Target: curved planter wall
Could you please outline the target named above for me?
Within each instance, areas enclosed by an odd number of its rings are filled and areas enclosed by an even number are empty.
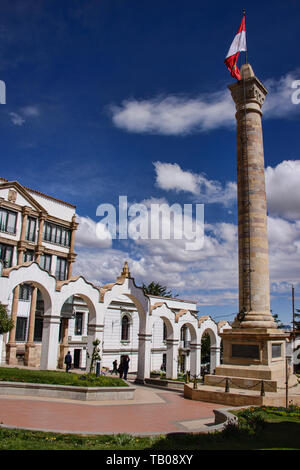
[[[89,401],[93,401],[130,400],[134,398],[135,387],[130,386],[124,387],[85,387],[67,386],[47,384],[40,384],[13,382],[0,382],[0,395],[11,395],[55,398],[76,400]]]

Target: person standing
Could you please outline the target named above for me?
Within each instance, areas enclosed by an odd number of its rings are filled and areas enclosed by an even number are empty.
[[[69,350],[67,354],[66,354],[64,362],[65,362],[66,366],[66,372],[70,372],[69,371],[71,368],[72,361],[72,357],[70,353],[70,352]]]
[[[123,366],[124,380],[127,380],[127,376],[129,368],[129,365],[130,359],[128,355],[126,355],[123,359]]]

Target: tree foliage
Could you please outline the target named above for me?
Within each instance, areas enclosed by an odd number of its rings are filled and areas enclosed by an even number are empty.
[[[163,297],[171,298],[172,297],[177,297],[177,295],[173,295],[171,290],[167,290],[169,289],[165,286],[161,286],[159,283],[155,283],[153,280],[151,283],[147,285],[143,284],[143,289],[145,294],[158,296]]]
[[[0,303],[0,334],[3,334],[8,332],[14,327],[14,323],[10,317],[9,317],[6,306]]]

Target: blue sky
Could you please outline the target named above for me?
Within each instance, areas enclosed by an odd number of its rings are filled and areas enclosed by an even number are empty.
[[[297,1],[251,1],[210,4],[194,0],[155,2],[141,0],[61,1],[17,0],[13,2],[2,0],[0,22],[0,79],[6,82],[8,102],[0,107],[2,176],[75,204],[81,223],[77,244],[77,270],[93,281],[103,283],[114,280],[126,258],[138,283],[158,281],[183,297],[196,299],[201,313],[231,320],[237,311],[236,210],[233,190],[236,179],[236,144],[234,112],[226,87],[233,81],[224,64],[224,59],[242,18],[242,8],[246,9],[248,59],[258,77],[269,89],[263,123],[269,216],[271,287],[272,310],[286,323],[291,317],[291,282],[296,285],[296,305],[300,305],[300,211],[298,182],[300,177],[299,134],[300,105],[291,104],[291,82],[300,79],[299,51],[300,7]],[[206,245],[193,259],[178,245],[170,243],[139,243],[115,240],[104,243],[95,238],[96,208],[101,203],[117,204],[119,195],[127,195],[129,203],[162,199],[168,203],[205,203]],[[175,176],[196,182],[194,192],[175,184]]]

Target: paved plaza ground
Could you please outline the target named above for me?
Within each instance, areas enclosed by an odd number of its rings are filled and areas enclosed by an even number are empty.
[[[224,408],[222,405],[188,400],[184,398],[182,392],[152,388],[148,386],[136,385],[135,397],[133,400],[115,401],[81,402],[69,400],[30,397],[0,396],[0,421],[4,426],[37,430],[72,433],[93,434],[129,433],[142,435],[153,434],[161,434],[173,432],[195,432],[209,430],[210,425],[214,425],[214,409]]]

